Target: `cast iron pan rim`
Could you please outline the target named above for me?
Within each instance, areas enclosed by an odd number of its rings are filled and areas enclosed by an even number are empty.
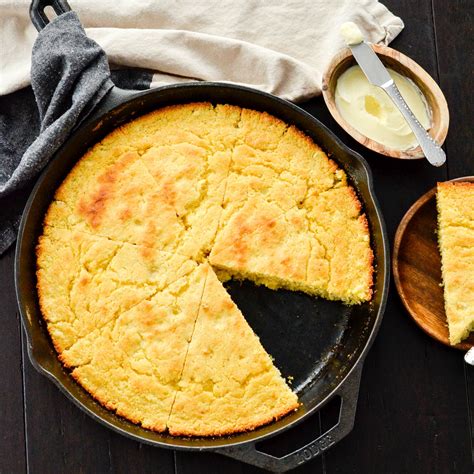
[[[59,379],[36,360],[33,354],[32,337],[27,316],[24,312],[22,302],[23,298],[20,289],[20,277],[21,245],[24,235],[27,220],[32,209],[39,189],[55,162],[62,147],[57,150],[50,162],[42,172],[31,192],[21,218],[16,247],[14,268],[15,290],[23,328],[27,338],[27,349],[30,360],[35,368],[54,382],[65,395],[84,412],[103,425],[121,434],[147,444],[181,450],[217,450],[221,448],[237,447],[249,443],[256,443],[277,435],[293,427],[317,411],[330,400],[356,370],[360,369],[377,333],[381,323],[388,296],[390,273],[389,269],[390,263],[388,255],[388,240],[384,221],[374,192],[372,174],[368,164],[362,156],[344,144],[336,135],[317,119],[296,105],[267,93],[251,88],[238,85],[212,82],[197,82],[199,83],[177,84],[139,92],[131,91],[124,91],[114,86],[104,100],[118,94],[123,96],[112,100],[115,104],[110,108],[101,109],[101,102],[93,113],[71,135],[67,141],[71,140],[75,135],[92,122],[99,122],[108,113],[142,97],[158,94],[166,90],[179,89],[190,89],[194,88],[215,90],[224,88],[243,91],[251,94],[263,96],[285,108],[291,109],[312,122],[333,140],[337,146],[356,159],[362,166],[365,172],[369,198],[371,199],[380,225],[384,259],[384,280],[382,284],[383,292],[372,329],[358,358],[354,360],[352,366],[345,375],[326,397],[311,409],[298,418],[283,426],[249,440],[238,441],[239,433],[231,437],[222,437],[223,444],[219,444],[219,438],[212,438],[212,445],[206,445],[206,438],[197,438],[195,446],[185,445],[177,445],[163,441],[150,440],[122,429],[110,423],[93,412],[78,399],[69,392]],[[177,440],[185,438],[176,437]]]

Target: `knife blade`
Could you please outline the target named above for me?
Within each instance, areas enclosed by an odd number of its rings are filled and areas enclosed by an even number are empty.
[[[381,87],[389,96],[400,111],[415,135],[425,156],[430,163],[435,166],[440,166],[446,162],[446,155],[439,145],[432,138],[420,123],[406,103],[392,78],[385,67],[368,43],[364,42],[349,45],[353,55],[359,65],[369,81],[376,86]]]

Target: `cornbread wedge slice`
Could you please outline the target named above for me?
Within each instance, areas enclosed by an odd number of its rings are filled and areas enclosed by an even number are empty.
[[[452,345],[457,344],[467,337],[474,328],[474,183],[460,182],[446,182],[437,184],[438,232],[439,245],[442,262],[442,273],[444,288],[445,307],[449,331],[449,340]]]
[[[269,287],[303,291],[311,294],[355,304],[370,300],[372,295],[373,254],[370,247],[368,223],[353,188],[348,185],[346,175],[312,140],[297,129],[265,113],[243,109],[239,126],[243,135],[234,148],[224,199],[222,216],[209,259],[210,263],[218,269],[220,278],[244,278]]]
[[[209,263],[219,270],[221,279],[226,273],[234,278],[247,279],[263,284],[273,289],[284,287],[297,290],[308,290],[306,283],[307,263],[309,259],[311,250],[311,237],[307,228],[307,223],[303,213],[300,209],[294,208],[285,213],[276,205],[259,198],[250,198],[239,212],[235,213],[226,225],[218,234],[209,258]],[[327,264],[322,282],[327,285],[328,273]],[[324,259],[324,249],[321,249],[321,255]]]
[[[200,265],[187,276],[178,280],[166,288],[121,314],[112,322],[99,331],[79,340],[69,349],[60,355],[66,365],[72,369],[72,376],[89,392],[104,405],[118,414],[146,428],[161,432],[165,430],[182,372],[187,350],[198,313],[208,270],[208,265]]]
[[[226,187],[220,228],[224,227],[236,211],[238,211],[247,200],[257,196],[279,207],[284,212],[296,206],[302,207],[307,199],[329,189],[347,185],[346,175],[312,140],[297,129],[268,114],[242,108],[242,114],[240,123],[241,137],[233,148],[232,161]]]
[[[98,143],[79,161],[58,190],[46,217],[46,224],[95,233],[112,239],[179,253],[201,261],[209,250],[219,222],[231,157],[231,148],[240,114],[240,108],[228,106],[213,106],[206,102],[161,109],[123,126]],[[202,137],[207,126],[213,132]]]
[[[345,174],[321,149],[313,140],[298,129],[267,113],[248,109],[241,109],[241,116],[238,125],[238,139],[234,148],[235,152],[233,159],[232,171],[240,174],[254,173],[258,167],[264,167],[277,172],[280,179],[284,180],[291,176],[305,180],[307,187],[318,193],[334,187],[338,181],[345,181]],[[239,150],[239,144],[243,146]]]
[[[281,417],[298,407],[297,397],[289,388],[256,336],[211,269],[208,275],[200,308],[175,401],[168,424],[169,431],[172,435],[211,436],[229,434],[252,429]]]
[[[152,247],[156,241],[160,242],[162,250],[172,247],[175,237],[184,231],[182,226],[172,206],[166,203],[163,198],[156,190],[156,183],[136,151],[129,151],[119,156],[105,167],[100,165],[100,159],[97,159],[94,147],[75,167],[58,190],[45,218],[45,225],[77,230],[104,236],[114,240]],[[160,210],[160,218],[165,225],[157,225],[156,210]],[[96,161],[98,167],[91,169]]]
[[[360,202],[353,188],[347,185],[335,187],[309,197],[305,202],[305,208],[310,232],[325,249],[330,268],[330,275],[327,288],[328,294],[333,295],[332,299],[339,299],[349,304],[356,304],[371,300],[372,296],[373,274],[373,263],[374,257],[370,243],[370,231],[366,216],[362,211]],[[311,256],[308,265],[308,281],[311,282],[318,273],[319,261]]]
[[[176,218],[182,225],[184,230],[181,234],[177,233],[174,247],[167,242],[166,248],[202,261],[205,255],[210,249],[215,236],[222,209],[222,205],[231,158],[231,151],[218,151],[211,153],[206,149],[184,144],[179,144],[174,146],[158,146],[150,148],[141,158],[155,182],[154,190],[173,211]],[[161,212],[161,206],[156,209],[157,217]],[[147,242],[148,246],[153,244],[151,238]]]
[[[229,173],[223,206],[224,207],[223,224],[231,217],[233,212],[241,207],[243,203],[255,196],[259,196],[280,207],[284,212],[303,201],[308,191],[307,181],[301,176],[292,173],[274,158],[274,153],[254,149],[245,144],[239,144],[233,150],[231,168]]]
[[[341,300],[350,305],[370,300],[371,296],[373,255],[370,246],[369,230],[365,216],[360,213],[360,205],[350,187],[339,187],[322,192],[306,203],[307,208],[294,207],[283,213],[280,207],[259,198],[249,199],[243,207],[239,209],[218,233],[209,258],[210,263],[219,270],[221,278],[231,277],[242,279],[248,279],[273,289],[283,288],[291,290],[297,290],[335,300]]]
[[[182,277],[186,276],[196,268],[197,264],[185,257],[113,241],[81,232],[49,227],[39,241],[37,248],[37,286],[41,308],[54,344],[60,354],[77,340],[103,327],[117,316]]]

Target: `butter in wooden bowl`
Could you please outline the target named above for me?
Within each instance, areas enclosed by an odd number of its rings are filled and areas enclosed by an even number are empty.
[[[388,147],[403,150],[413,148],[418,145],[417,139],[405,119],[384,90],[370,83],[358,64],[349,68],[338,77],[335,93],[336,106],[343,119],[363,135]],[[424,128],[429,129],[431,125],[431,119],[426,100],[418,87],[411,80],[389,68],[388,71],[406,102]]]
[[[424,154],[408,124],[384,90],[370,83],[354,58],[351,49],[347,47],[338,52],[329,63],[323,76],[322,85],[323,98],[332,116],[345,131],[361,144],[378,153],[395,158],[406,159],[424,158]],[[405,100],[421,124],[436,143],[443,144],[449,127],[449,111],[444,95],[432,77],[415,62],[400,52],[382,44],[369,44],[388,71]],[[363,41],[363,34],[355,24],[349,22],[343,24],[340,31],[346,45],[352,47]]]

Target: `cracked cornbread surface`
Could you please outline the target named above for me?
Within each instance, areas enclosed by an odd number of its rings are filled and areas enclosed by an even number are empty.
[[[445,307],[449,331],[449,340],[452,345],[459,343],[469,335],[470,331],[474,331],[474,183],[462,182],[446,182],[437,184],[438,230],[438,235],[442,264],[442,273],[444,288]]]
[[[196,103],[162,108],[118,128],[96,145],[78,162],[57,191],[45,217],[43,234],[37,246],[38,290],[41,309],[58,356],[79,383],[99,401],[122,416],[149,429],[180,435],[214,436],[252,429],[287,414],[299,406],[296,398],[220,282],[231,277],[250,280],[274,289],[285,288],[355,304],[372,299],[372,256],[368,226],[357,197],[344,172],[306,135],[268,114],[233,106]]]

